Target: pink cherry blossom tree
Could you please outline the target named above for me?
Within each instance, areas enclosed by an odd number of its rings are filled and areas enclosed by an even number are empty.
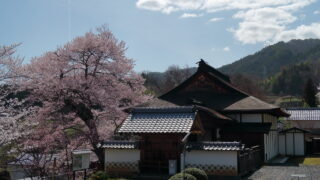
[[[20,58],[15,56],[14,55],[16,51],[16,48],[20,45],[18,44],[13,44],[15,45],[5,46],[0,46],[0,82],[3,83],[3,81],[7,80],[11,78],[14,78],[16,74],[15,73],[19,67],[20,67],[23,60],[23,59]]]
[[[102,27],[95,32],[89,32],[82,36],[75,39],[54,51],[48,52],[39,58],[35,58],[28,64],[19,69],[19,79],[15,79],[15,83],[23,90],[27,90],[31,92],[29,100],[33,102],[41,102],[41,106],[38,107],[37,112],[30,116],[38,124],[33,133],[33,138],[29,138],[26,142],[29,146],[44,146],[51,143],[57,149],[67,142],[68,149],[73,149],[77,147],[89,147],[97,156],[101,165],[103,165],[104,159],[104,153],[100,142],[111,138],[117,128],[126,116],[123,110],[136,104],[144,102],[150,97],[145,94],[144,79],[138,74],[134,72],[134,61],[126,57],[125,53],[126,49],[125,42],[117,40],[109,29]],[[68,135],[70,131],[74,133]]]
[[[27,121],[24,117],[28,115],[31,111],[31,107],[24,105],[25,101],[21,99],[15,98],[13,94],[16,87],[7,83],[11,80],[17,78],[17,74],[15,72],[21,67],[22,59],[18,57],[14,56],[16,48],[19,44],[8,46],[1,46],[0,49],[0,147],[9,143],[15,140],[24,135],[28,134],[28,129],[32,124]]]

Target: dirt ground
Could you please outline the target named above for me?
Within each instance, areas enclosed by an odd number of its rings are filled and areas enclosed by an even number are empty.
[[[292,165],[287,164],[283,165],[267,165],[262,167],[258,170],[248,177],[242,179],[253,180],[299,180],[297,179],[304,180],[320,180],[320,165],[302,165],[304,164],[296,165]]]

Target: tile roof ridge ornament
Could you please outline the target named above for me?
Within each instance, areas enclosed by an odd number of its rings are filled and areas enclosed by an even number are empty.
[[[229,76],[221,72],[215,68],[209,65],[205,60],[201,59],[199,59],[201,60],[197,62],[198,66],[198,70],[197,71],[211,72],[212,73],[216,76],[229,83],[231,82]]]

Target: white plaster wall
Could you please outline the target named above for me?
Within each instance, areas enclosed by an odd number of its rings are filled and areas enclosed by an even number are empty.
[[[112,162],[136,162],[140,160],[140,150],[136,149],[105,149],[105,163]]]
[[[192,150],[194,151],[186,152],[186,164],[190,164],[209,165],[224,165],[237,167],[237,151],[206,151]]]
[[[285,134],[281,134],[279,137],[279,141],[280,145],[279,150],[280,150],[280,154],[287,155],[297,156],[301,156],[305,155],[305,143],[304,134],[299,132],[297,133],[289,132]],[[286,144],[286,148],[285,146]]]
[[[286,154],[285,149],[285,134],[279,134],[279,154],[284,155]]]
[[[304,153],[304,137],[303,133],[294,133],[295,143],[295,155],[301,156],[304,155],[305,151]]]
[[[90,162],[90,153],[86,153],[88,154],[83,154],[82,157],[82,167],[85,168],[89,168]]]
[[[262,122],[262,115],[260,114],[242,114],[242,122]]]
[[[294,146],[293,141],[293,133],[286,133],[286,154],[289,155],[293,155],[293,150]]]
[[[278,137],[278,132],[276,131],[272,131],[271,129],[268,134],[264,134],[264,143],[265,159],[266,161],[271,159],[275,157],[275,156],[279,154],[278,142],[279,138]]]

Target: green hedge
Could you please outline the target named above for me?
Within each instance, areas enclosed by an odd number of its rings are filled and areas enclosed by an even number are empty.
[[[184,172],[190,174],[196,178],[198,180],[208,180],[208,177],[206,173],[204,173],[206,172],[202,170],[197,168],[188,168],[184,170]]]
[[[98,171],[92,174],[91,175],[89,179],[90,180],[108,180],[108,174],[107,176],[106,172],[102,171]]]
[[[181,180],[183,177],[183,173],[179,173],[177,174],[176,174],[169,178],[169,180]],[[193,175],[186,173],[184,173],[184,180],[197,180]]]

